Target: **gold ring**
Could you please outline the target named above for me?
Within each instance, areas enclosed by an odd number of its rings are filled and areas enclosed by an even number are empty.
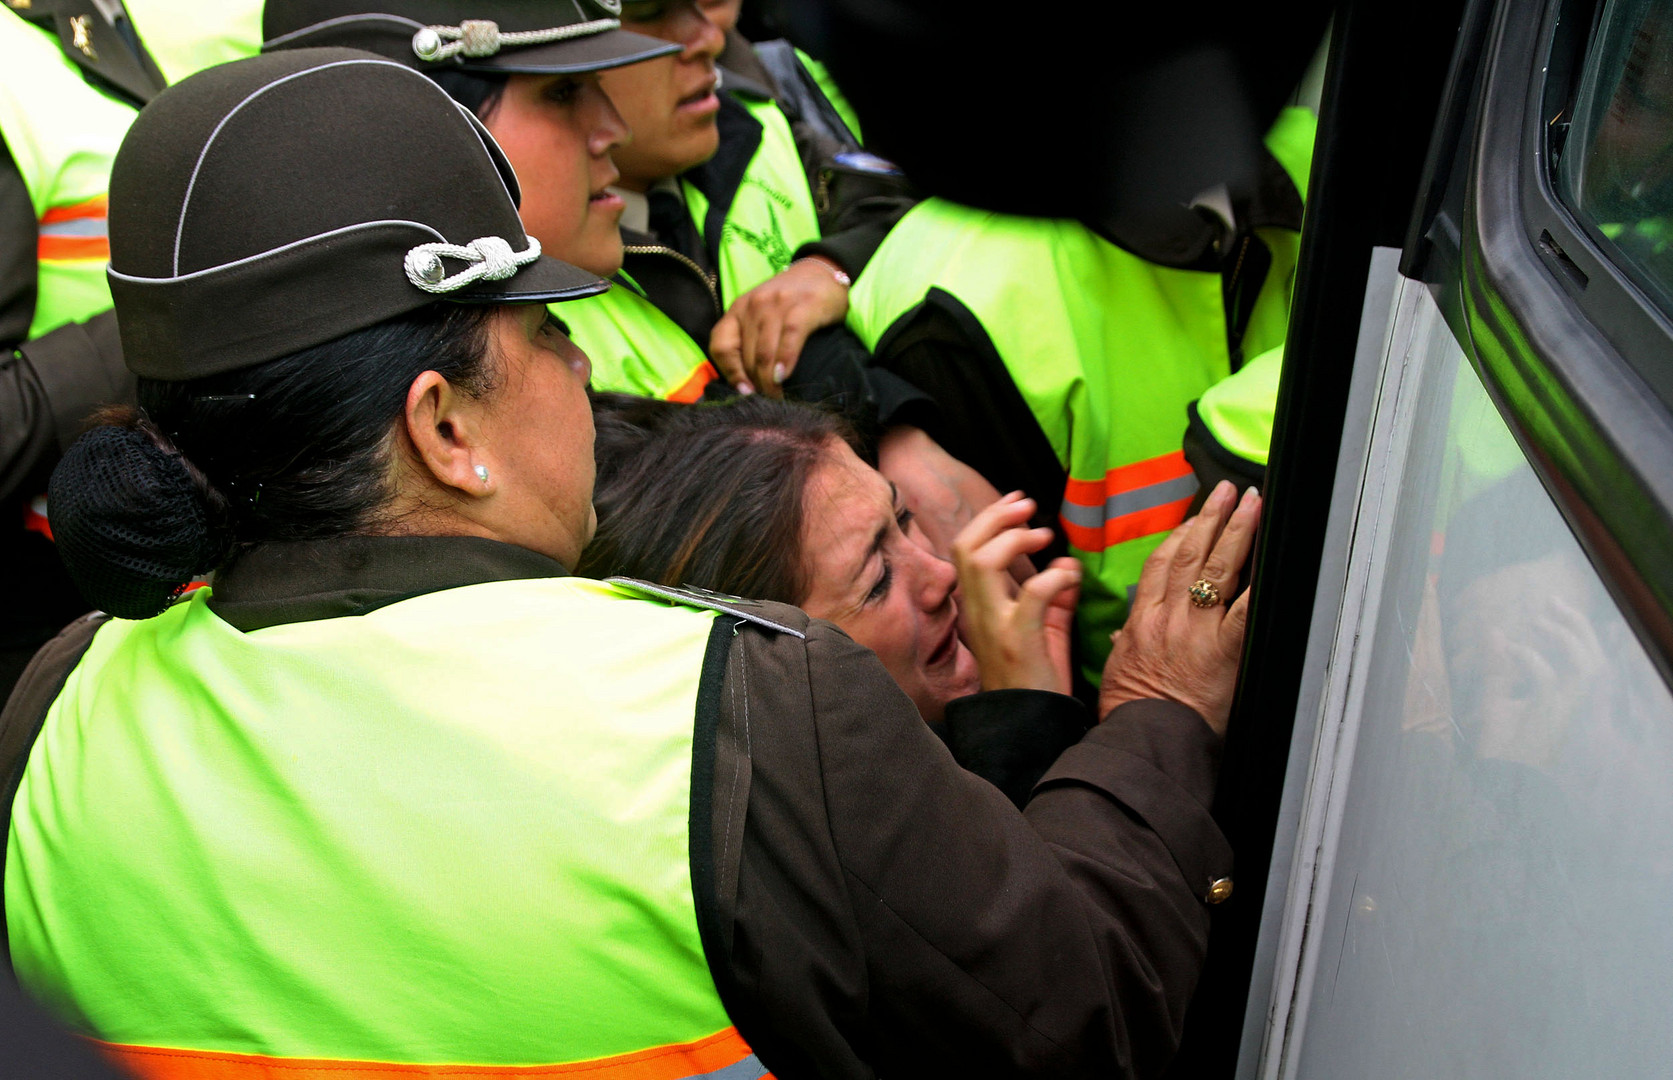
[[[1220,601],[1220,594],[1216,585],[1205,579],[1200,579],[1187,588],[1188,595],[1193,605],[1199,608],[1208,608],[1218,605]]]

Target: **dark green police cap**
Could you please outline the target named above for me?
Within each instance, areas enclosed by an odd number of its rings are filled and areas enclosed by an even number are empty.
[[[678,52],[681,46],[620,29],[621,0],[266,0],[263,16],[264,51],[323,46],[338,46],[365,49],[424,71],[457,70],[526,74],[575,73],[607,69]]]
[[[516,175],[482,124],[431,81],[405,66],[353,49],[314,49],[277,53],[209,68],[167,89],[140,112],[115,157],[109,189],[110,265],[108,272],[127,363],[137,375],[181,381],[257,365],[332,340],[440,300],[477,305],[549,302],[595,295],[609,286],[588,272],[541,254],[519,219]]]

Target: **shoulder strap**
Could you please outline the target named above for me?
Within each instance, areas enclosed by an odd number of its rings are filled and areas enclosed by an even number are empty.
[[[790,42],[780,39],[755,44],[755,54],[780,87],[778,99],[787,113],[807,124],[845,150],[859,150],[860,145],[843,118],[802,63]]]
[[[786,623],[798,620],[805,626],[807,615],[788,605],[766,603],[689,586],[675,588],[626,577],[606,578],[607,583],[632,592],[688,607],[720,612],[769,629],[799,638],[805,638],[805,632]]]
[[[78,619],[47,644],[33,658],[0,712],[0,816],[0,869],[4,866],[12,807],[25,766],[51,706],[62,691],[68,677],[92,643],[95,632],[111,618],[102,612],[95,612]],[[0,959],[9,964],[3,883],[0,879]]]
[[[80,68],[85,78],[96,86],[140,108],[165,87],[167,81],[141,41],[121,0],[102,0],[116,11],[114,19],[106,17],[96,0],[6,0],[14,12],[56,36],[62,53]]]

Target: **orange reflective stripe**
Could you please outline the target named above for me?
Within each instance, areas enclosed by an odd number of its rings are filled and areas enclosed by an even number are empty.
[[[278,1057],[112,1044],[93,1041],[106,1057],[141,1080],[396,1080],[415,1077],[424,1080],[468,1080],[474,1078],[572,1077],[581,1080],[697,1080],[707,1077],[728,1080],[771,1080],[736,1029],[729,1028],[704,1039],[605,1058],[558,1065],[516,1066],[438,1065]]]
[[[41,235],[38,240],[37,255],[40,260],[55,261],[97,260],[108,262],[110,257],[109,241],[106,237],[53,236]]]
[[[1066,485],[1065,500],[1084,506],[1101,506],[1109,496],[1190,475],[1192,471],[1182,449],[1112,469],[1102,479],[1089,481],[1070,479]]]
[[[106,197],[100,196],[77,204],[50,208],[40,219],[37,253],[39,259],[52,261],[109,260],[109,251]]]
[[[108,198],[101,195],[76,204],[54,207],[47,210],[40,220],[41,225],[52,225],[75,220],[88,219],[102,219],[108,216]]]
[[[705,359],[680,386],[667,395],[667,400],[685,403],[693,403],[701,398],[708,384],[719,377],[718,372],[710,362]]]
[[[1199,485],[1181,450],[1111,469],[1101,480],[1068,480],[1059,519],[1070,543],[1082,551],[1097,552],[1137,538],[1171,530],[1182,522]]]

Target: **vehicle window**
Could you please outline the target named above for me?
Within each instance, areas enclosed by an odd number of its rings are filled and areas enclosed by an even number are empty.
[[[1572,127],[1557,165],[1558,187],[1565,202],[1608,255],[1668,314],[1673,316],[1673,0],[1607,0],[1586,57],[1574,105]]]

